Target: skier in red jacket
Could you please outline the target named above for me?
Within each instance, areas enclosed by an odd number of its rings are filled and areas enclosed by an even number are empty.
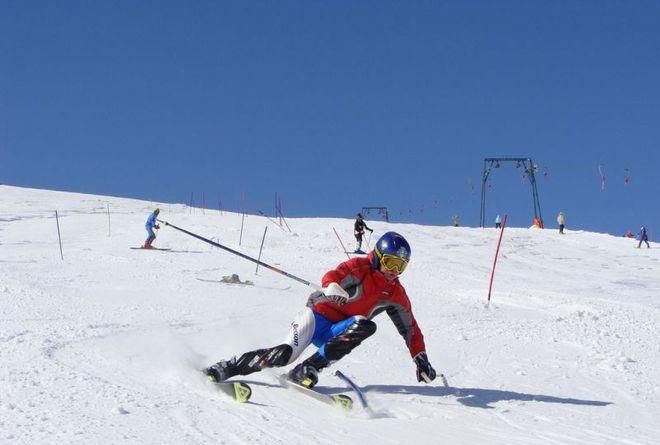
[[[372,320],[375,316],[384,311],[388,314],[406,343],[417,369],[417,381],[428,383],[435,379],[436,374],[427,357],[423,335],[412,313],[410,301],[398,278],[405,269],[410,259],[410,246],[402,236],[395,232],[387,232],[378,241],[367,257],[354,258],[340,264],[337,268],[326,273],[322,280],[323,289],[310,295],[305,309],[296,316],[285,342],[274,347],[255,350],[219,362],[203,370],[210,380],[220,382],[237,375],[246,375],[260,371],[265,368],[285,366],[295,361],[310,344],[314,344],[319,350],[294,367],[288,374],[289,379],[311,389],[318,381],[318,372],[348,354],[363,341],[375,333],[376,325]]]

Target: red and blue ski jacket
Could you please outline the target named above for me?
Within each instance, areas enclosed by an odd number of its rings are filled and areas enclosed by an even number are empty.
[[[372,259],[373,251],[366,257],[357,257],[341,263],[337,268],[326,273],[322,279],[323,288],[334,281],[349,293],[349,301],[341,306],[325,297],[322,292],[316,292],[310,295],[307,305],[316,312],[335,323],[352,316],[360,315],[371,319],[383,311],[387,313],[404,339],[412,357],[421,352],[425,352],[425,344],[423,335],[413,315],[409,298],[398,279],[388,282],[380,271],[372,267]]]

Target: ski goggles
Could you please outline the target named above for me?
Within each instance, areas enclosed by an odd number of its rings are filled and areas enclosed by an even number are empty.
[[[400,275],[406,268],[409,260],[393,255],[385,254],[383,255],[379,255],[380,264],[388,271],[392,271],[396,270]]]

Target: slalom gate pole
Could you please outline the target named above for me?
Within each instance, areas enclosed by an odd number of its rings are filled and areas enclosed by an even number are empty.
[[[63,259],[63,254],[61,237],[60,230],[58,213],[56,209],[55,214],[56,218],[57,228],[59,243],[60,250],[61,256],[62,261]]]
[[[289,232],[293,232],[292,231],[288,225],[280,209],[280,217],[281,221],[283,221],[285,225]]]
[[[262,216],[266,217],[266,218],[285,232],[286,232],[286,229],[279,224],[279,223],[268,216],[262,211],[258,209],[258,213]]]
[[[315,289],[316,290],[321,290],[320,286],[314,284],[308,281],[289,273],[249,256],[223,245],[189,231],[163,220],[158,219],[159,222],[200,240],[216,247],[220,248],[240,257],[253,262],[264,267]]]
[[[242,243],[242,239],[243,229],[244,225],[245,213],[242,214],[241,225],[239,241],[239,245],[240,247]]]
[[[498,242],[492,271],[490,281],[488,295],[488,303],[491,298],[491,293],[496,265],[498,257],[501,242],[504,231],[508,217],[508,214],[505,214],[502,225]]]
[[[351,259],[350,255],[349,255],[347,250],[337,232],[335,228],[333,226],[333,230],[341,245],[349,260]]]
[[[108,235],[110,238],[111,234],[111,225],[110,216],[109,203],[107,203],[107,207],[108,223]]]
[[[255,272],[255,274],[258,274],[259,262],[261,258],[262,251],[266,235],[267,230],[267,226],[266,225],[262,239],[261,246],[260,245],[259,255],[257,261],[258,261],[257,264]]]

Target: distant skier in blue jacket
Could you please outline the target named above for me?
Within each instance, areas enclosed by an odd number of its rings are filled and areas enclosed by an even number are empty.
[[[647,228],[643,225],[638,233],[639,244],[638,244],[637,248],[641,247],[642,242],[646,243],[647,248],[651,248],[650,247],[648,240]]]
[[[148,237],[144,243],[143,248],[148,249],[152,249],[152,242],[156,239],[156,235],[153,229],[159,229],[159,225],[157,223],[157,218],[160,212],[160,211],[157,207],[149,216],[145,224],[145,227],[148,233]]]

